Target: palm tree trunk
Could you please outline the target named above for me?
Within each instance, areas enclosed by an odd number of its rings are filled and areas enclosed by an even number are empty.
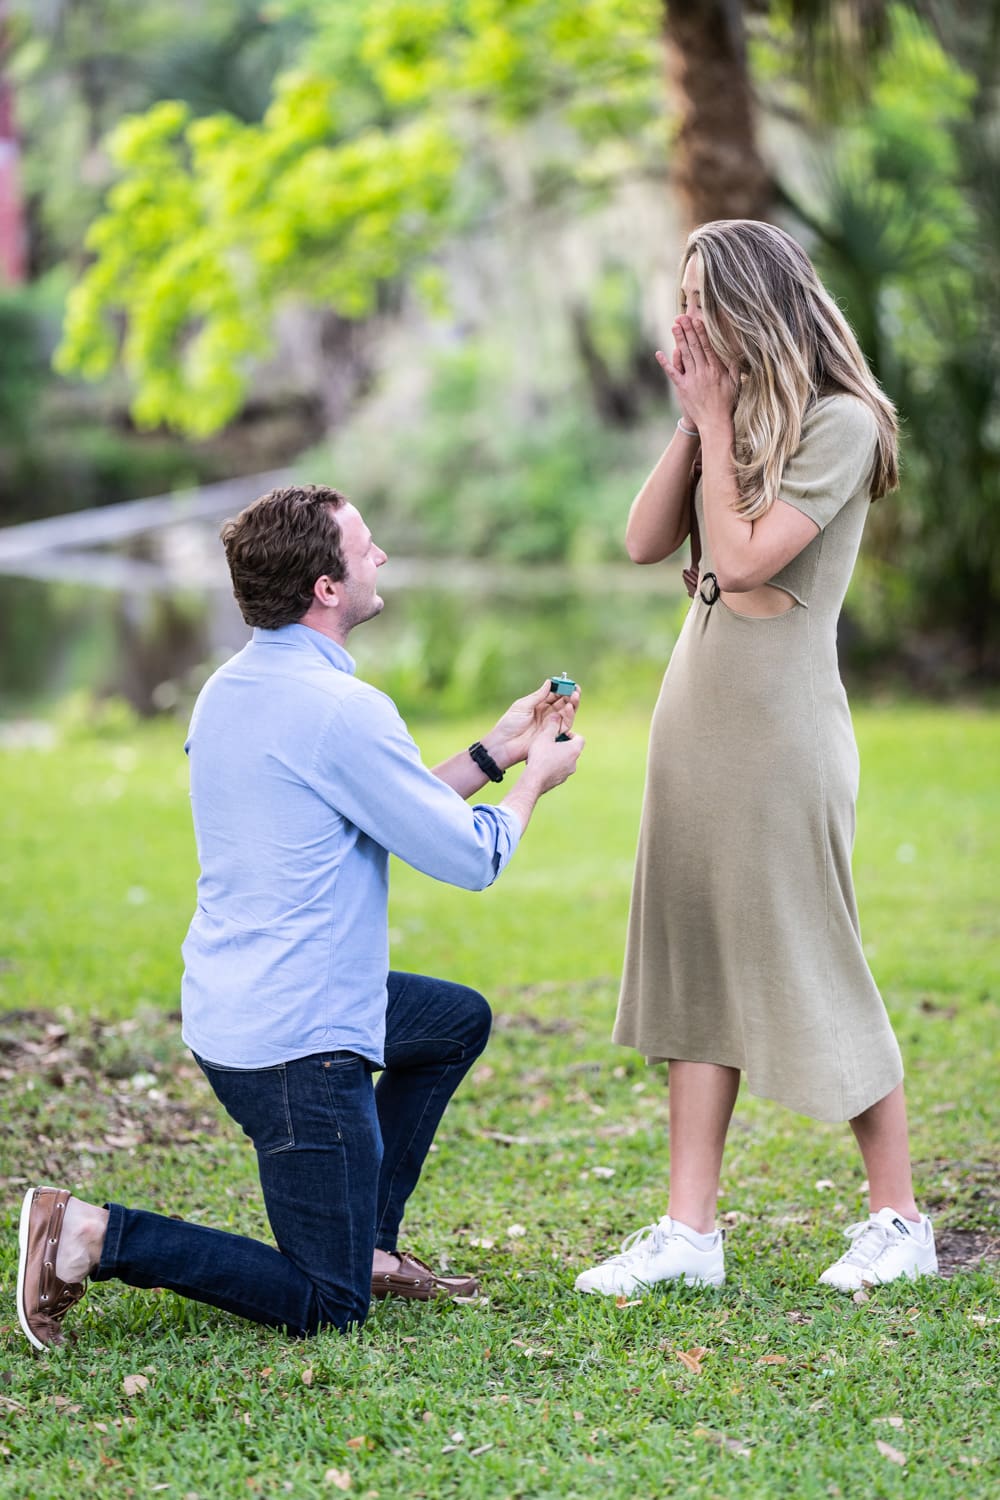
[[[689,227],[717,218],[768,218],[772,204],[772,182],[756,146],[755,109],[748,67],[741,0],[665,0],[663,25],[667,78],[672,100],[679,104],[681,121],[672,152],[671,173]]]

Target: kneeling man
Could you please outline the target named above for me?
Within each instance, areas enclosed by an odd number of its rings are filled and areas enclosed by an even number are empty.
[[[222,528],[236,598],[254,635],[245,648],[216,672],[198,697],[187,743],[200,874],[196,910],[184,945],[183,1036],[222,1104],[255,1145],[265,1205],[277,1246],[118,1204],[96,1207],[50,1186],[28,1189],[22,1206],[17,1300],[21,1327],[38,1349],[62,1341],[62,1318],[83,1295],[87,1278],[163,1288],[300,1336],[363,1323],[372,1295],[474,1295],[475,1278],[443,1277],[397,1247],[399,1224],[448,1100],[488,1039],[491,1012],[481,995],[458,984],[389,970],[387,912],[389,854],[442,881],[473,890],[490,886],[513,855],[538,798],[573,773],[584,741],[556,738],[572,724],[580,694],[558,699],[547,684],[514,704],[480,742],[429,771],[390,698],[356,678],[346,644],[352,628],[382,611],[376,574],[386,559],[355,507],[334,489],[314,486],[272,491]],[[525,771],[498,807],[465,800],[523,760]]]

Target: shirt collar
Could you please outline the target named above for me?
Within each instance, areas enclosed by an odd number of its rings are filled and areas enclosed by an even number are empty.
[[[354,660],[342,645],[316,630],[299,622],[273,630],[255,627],[252,636],[253,642],[265,645],[290,646],[299,649],[311,649],[327,659],[334,667],[353,675],[356,669]]]

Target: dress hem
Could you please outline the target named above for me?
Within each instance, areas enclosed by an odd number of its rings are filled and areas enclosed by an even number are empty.
[[[672,1058],[642,1053],[648,1066],[657,1066],[668,1064],[671,1060],[703,1063],[736,1069],[740,1072],[749,1094],[753,1097],[763,1099],[822,1123],[835,1124],[845,1123],[857,1117],[889,1094],[903,1082],[904,1074],[901,1064],[892,1082],[886,1087],[879,1086],[872,1096],[855,1105],[852,1100],[849,1104],[847,1113],[820,1112],[817,1108],[798,1099],[784,1097],[756,1086],[748,1075],[744,1064],[715,1057],[681,1057],[676,1055]],[[615,1044],[632,1048],[642,1052],[634,1043],[613,1039]]]

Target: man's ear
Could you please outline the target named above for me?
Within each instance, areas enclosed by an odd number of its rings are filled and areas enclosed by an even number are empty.
[[[327,575],[321,575],[314,584],[314,600],[322,607],[326,609],[338,607],[340,598],[338,584]]]

